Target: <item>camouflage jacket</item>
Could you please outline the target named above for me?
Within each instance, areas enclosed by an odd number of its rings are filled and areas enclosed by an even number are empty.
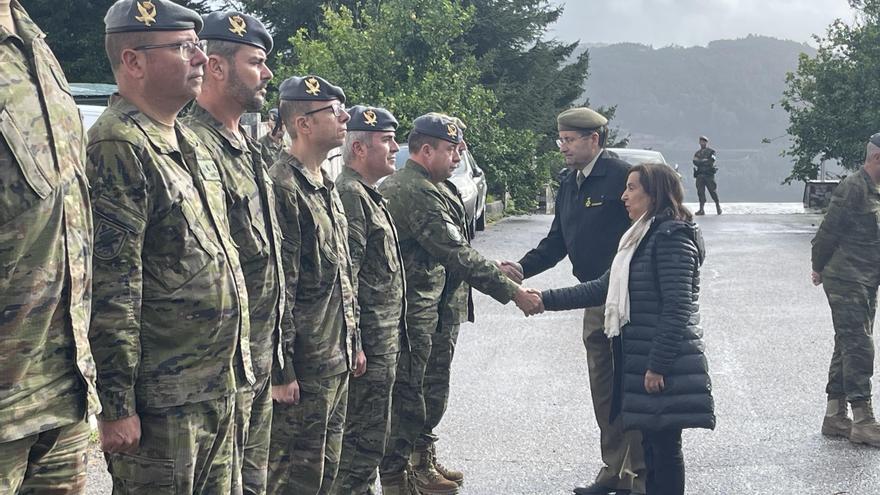
[[[348,221],[348,243],[350,252],[353,276],[358,281],[359,326],[364,352],[369,356],[395,353],[400,351],[401,328],[406,305],[403,266],[396,230],[385,200],[376,188],[366,183],[359,173],[345,166],[335,183]]]
[[[159,125],[118,94],[89,131],[88,170],[92,185],[92,204],[95,217],[94,282],[94,306],[90,339],[98,370],[98,387],[105,421],[128,416],[145,409],[161,408],[218,398],[235,392],[235,374],[241,372],[249,382],[254,382],[250,353],[247,296],[239,259],[230,234],[220,173],[209,153],[193,132],[178,122],[175,127],[178,144],[168,142]]]
[[[353,370],[355,355],[362,348],[357,327],[356,281],[352,276],[347,243],[347,225],[344,211],[334,184],[322,169],[322,181],[317,181],[307,174],[299,160],[283,151],[281,157],[270,169],[278,202],[279,218],[283,235],[282,250],[287,305],[282,320],[281,361],[273,370],[273,384],[285,384],[301,378],[327,377]]]
[[[226,194],[226,204],[232,238],[237,245],[242,269],[247,287],[250,322],[250,344],[255,376],[265,376],[270,373],[276,346],[280,336],[280,318],[284,304],[284,283],[280,255],[281,237],[275,204],[274,192],[259,144],[242,130],[239,137],[233,135],[205,109],[195,103],[184,121],[199,137],[209,150],[218,165]]]
[[[716,153],[714,149],[707,147],[699,149],[695,154],[692,161],[694,165],[694,176],[713,176],[717,171],[715,164],[716,159],[715,155]]]
[[[880,193],[878,187],[863,168],[840,182],[835,189],[825,217],[812,241],[812,269],[824,276],[858,283],[875,288],[880,282]]]
[[[466,223],[452,205],[446,192],[430,181],[428,171],[410,159],[403,168],[383,182],[380,189],[389,202],[389,209],[398,230],[401,251],[403,255],[407,287],[407,328],[430,332],[436,327],[441,310],[450,321],[443,320],[443,324],[458,324],[467,313],[467,294],[471,285],[502,303],[512,300],[518,286],[503,275],[494,262],[487,260],[468,244]],[[448,283],[450,297],[443,296]],[[441,308],[441,298],[445,302]]]
[[[258,142],[265,161],[269,166],[279,159],[284,147],[284,143],[283,140],[279,141],[274,141],[268,133],[258,139]]]
[[[87,410],[97,413],[99,405],[95,391],[95,369],[87,338],[91,299],[92,220],[84,164],[85,137],[80,117],[61,69],[38,28],[15,0],[10,4],[18,32],[18,37],[0,27],[0,146],[0,333],[3,345],[0,354],[0,444],[84,419]]]
[[[475,318],[473,300],[471,287],[459,276],[448,273],[447,274],[440,305],[440,324],[452,325],[467,321],[473,322]],[[470,239],[465,207],[457,187],[450,180],[446,180],[436,186],[449,203],[449,210],[456,222],[464,239]]]

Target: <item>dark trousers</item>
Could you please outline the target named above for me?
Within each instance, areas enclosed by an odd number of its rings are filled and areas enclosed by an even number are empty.
[[[685,483],[685,470],[682,449],[682,429],[677,429],[658,431],[642,431],[645,460],[647,471],[646,488],[647,495],[683,495]]]

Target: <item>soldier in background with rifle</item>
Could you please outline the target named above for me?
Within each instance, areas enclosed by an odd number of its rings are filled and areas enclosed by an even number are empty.
[[[716,206],[716,211],[719,216],[722,212],[717,192],[717,185],[715,179],[715,175],[717,171],[715,164],[716,158],[714,149],[708,147],[708,138],[705,136],[700,136],[699,140],[700,148],[694,155],[693,161],[694,167],[694,176],[696,180],[696,186],[700,205],[699,210],[694,214],[699,215],[705,215],[704,206],[706,202],[705,192],[707,188]]]

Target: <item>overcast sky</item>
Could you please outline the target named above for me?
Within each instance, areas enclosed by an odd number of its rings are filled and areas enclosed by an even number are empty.
[[[852,12],[846,0],[550,0],[552,4],[565,4],[565,10],[560,20],[547,35],[566,41],[580,40],[585,43],[602,43],[635,42],[652,45],[657,48],[673,44],[684,46],[704,45],[713,40],[738,38],[753,34],[763,35],[803,42],[811,42],[812,33],[824,35],[827,26],[836,18],[852,21]]]

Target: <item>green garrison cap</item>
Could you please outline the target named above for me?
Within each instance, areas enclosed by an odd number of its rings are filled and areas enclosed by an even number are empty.
[[[429,136],[447,141],[456,144],[462,143],[463,138],[463,134],[461,129],[452,118],[441,114],[433,113],[420,116],[413,121],[413,131]]]
[[[273,49],[273,39],[261,21],[254,17],[240,12],[230,11],[232,12],[214,12],[203,16],[204,27],[199,34],[201,40],[218,40],[245,44],[261,48],[268,54]]]
[[[166,31],[174,31],[195,30],[197,34],[202,29],[203,23],[202,19],[197,12],[177,4],[169,0],[117,0],[108,10],[104,20],[106,33]]]
[[[579,107],[566,110],[557,116],[558,131],[565,131],[596,130],[606,125],[608,121],[605,117],[591,109],[584,107]]]
[[[375,107],[370,107],[357,105],[347,110],[351,118],[347,124],[347,131],[395,131],[398,126],[398,122],[391,112],[383,108]]]
[[[345,94],[341,88],[330,83],[319,76],[308,75],[306,76],[293,76],[283,81],[279,88],[279,99],[284,100],[313,101],[326,101],[337,99],[342,103],[345,103]]]

